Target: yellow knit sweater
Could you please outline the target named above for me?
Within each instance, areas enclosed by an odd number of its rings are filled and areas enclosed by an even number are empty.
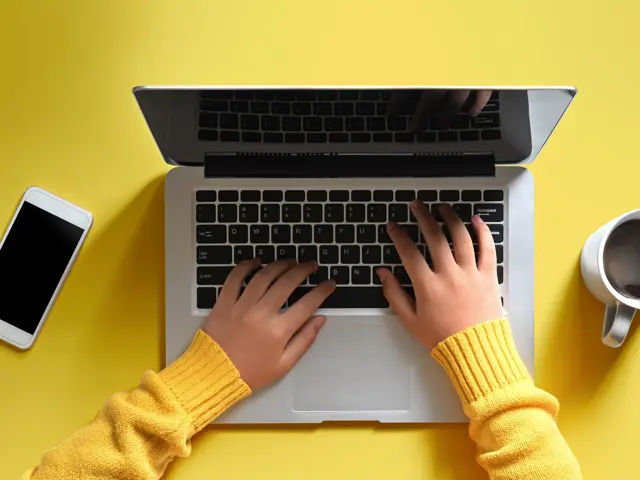
[[[154,479],[162,476],[168,463],[176,456],[185,457],[190,454],[190,438],[227,409],[251,393],[222,349],[204,332],[199,330],[188,350],[176,361],[158,374],[151,371],[145,372],[140,387],[129,393],[118,393],[110,398],[92,423],[76,432],[53,449],[45,453],[39,466],[25,474],[24,479],[108,479],[137,478]],[[493,320],[466,330],[444,341],[431,353],[444,368],[454,384],[470,422],[470,435],[478,449],[478,461],[492,479],[546,479],[561,480],[582,478],[578,464],[558,430],[555,420],[559,405],[554,397],[535,387],[516,350],[508,322],[504,320]]]

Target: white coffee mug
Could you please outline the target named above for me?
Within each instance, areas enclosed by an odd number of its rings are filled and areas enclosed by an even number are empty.
[[[615,219],[601,227],[589,237],[581,252],[581,273],[586,286],[593,295],[605,304],[605,310],[602,340],[605,345],[612,347],[619,347],[624,341],[629,331],[636,310],[640,309],[640,299],[637,294],[632,295],[619,286],[619,282],[613,277],[621,275],[611,270],[633,272],[636,279],[640,277],[640,265],[637,264],[640,259],[640,239],[633,239],[625,237],[620,241],[624,231],[619,229],[633,225],[634,231],[640,220],[640,210],[634,210]],[[609,260],[605,261],[605,253],[609,259],[614,254],[616,262],[612,264]],[[613,233],[618,238],[611,243]]]

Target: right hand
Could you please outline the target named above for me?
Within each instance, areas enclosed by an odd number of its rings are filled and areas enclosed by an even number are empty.
[[[317,270],[317,262],[298,263],[292,260],[279,260],[269,264],[257,272],[240,295],[241,288],[246,277],[260,266],[260,259],[242,261],[231,272],[224,283],[217,302],[203,328],[225,352],[239,372],[241,377],[252,390],[259,389],[282,377],[291,369],[314,342],[318,333],[326,321],[325,317],[314,314],[335,288],[335,282],[331,280],[323,282],[283,312],[282,307],[293,292],[307,277]]]
[[[471,238],[463,222],[449,205],[441,206],[440,211],[452,236],[454,255],[439,225],[424,204],[417,200],[410,205],[433,260],[433,269],[428,265],[424,257],[404,230],[395,223],[388,224],[388,232],[411,279],[415,294],[415,301],[402,289],[397,278],[387,269],[378,269],[383,285],[383,291],[392,309],[412,334],[430,350],[449,337],[477,324],[504,316],[496,272],[496,253],[492,235],[486,224],[477,215],[471,220],[477,233],[479,248],[479,258],[477,266]]]

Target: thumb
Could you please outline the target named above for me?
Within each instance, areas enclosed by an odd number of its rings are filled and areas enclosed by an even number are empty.
[[[291,339],[286,347],[281,360],[285,372],[291,370],[300,359],[307,351],[315,341],[319,332],[326,322],[326,317],[322,316],[314,316],[305,323]]]
[[[390,270],[384,269],[378,269],[377,273],[383,285],[383,294],[389,303],[391,308],[405,325],[412,321],[416,314],[415,301],[402,288],[398,280]]]

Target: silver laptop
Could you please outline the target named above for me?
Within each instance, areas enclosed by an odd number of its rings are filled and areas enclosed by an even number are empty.
[[[363,420],[386,422],[456,422],[465,420],[453,387],[429,353],[410,337],[389,309],[374,270],[382,265],[391,267],[410,293],[412,286],[384,227],[390,219],[403,225],[430,262],[429,254],[407,207],[416,196],[435,210],[439,202],[451,203],[467,224],[473,214],[480,214],[491,228],[498,251],[497,276],[520,353],[531,373],[534,365],[533,283],[533,180],[524,165],[534,160],[577,92],[571,88],[447,88],[327,87],[318,88],[210,87],[139,87],[133,91],[165,161],[175,167],[167,174],[165,194],[166,292],[166,362],[172,362],[183,352],[213,306],[225,277],[237,261],[259,255],[265,264],[279,258],[316,259],[321,268],[291,296],[291,303],[324,279],[334,277],[339,287],[321,308],[328,320],[315,345],[287,377],[234,408],[217,421],[229,423],[314,423],[328,421]],[[477,107],[483,107],[477,117],[469,114]]]

